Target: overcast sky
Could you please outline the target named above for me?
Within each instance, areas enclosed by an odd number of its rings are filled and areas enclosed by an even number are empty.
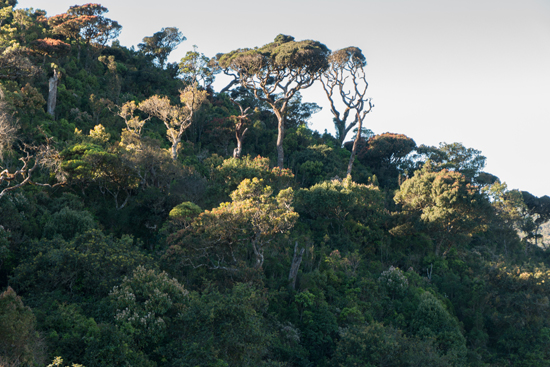
[[[365,125],[376,133],[391,132],[406,134],[420,144],[437,145],[441,142],[458,142],[481,151],[487,158],[486,170],[500,177],[509,187],[528,191],[537,196],[550,195],[550,172],[548,160],[550,154],[550,0],[280,0],[276,1],[242,0],[179,1],[171,0],[105,0],[100,3],[109,9],[108,17],[117,21],[124,27],[119,39],[127,48],[165,27],[178,27],[188,39],[171,56],[171,61],[177,61],[196,45],[207,57],[238,48],[259,46],[271,42],[278,33],[293,35],[297,40],[310,39],[321,41],[333,50],[353,45],[362,49],[366,57],[369,86],[368,96],[372,97],[376,108],[366,117]],[[303,92],[305,101],[313,101],[325,108],[313,118],[311,128],[333,132],[332,117],[319,87]],[[62,13],[75,4],[75,0],[19,0],[19,8],[43,8],[50,16]]]

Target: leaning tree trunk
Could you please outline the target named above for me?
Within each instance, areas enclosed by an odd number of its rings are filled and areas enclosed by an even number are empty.
[[[301,263],[303,254],[306,248],[302,248],[299,252],[299,254],[297,250],[298,248],[298,242],[296,242],[295,245],[294,250],[294,254],[290,270],[288,279],[290,283],[289,284],[292,289],[295,289],[295,285],[298,271]]]
[[[49,90],[47,108],[47,113],[51,115],[53,117],[55,117],[55,111],[57,95],[57,88],[59,80],[60,74],[55,68],[53,76],[49,79]]]

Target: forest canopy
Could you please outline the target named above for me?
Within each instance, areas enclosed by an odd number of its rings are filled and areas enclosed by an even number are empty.
[[[16,8],[16,0],[0,1],[0,365],[13,366],[301,366],[547,366],[550,362],[550,260],[546,252],[549,243],[550,198],[512,189],[485,169],[486,159],[480,151],[457,142],[426,146],[399,132],[377,133],[369,130],[369,114],[376,109],[370,98],[364,52],[355,45],[331,52],[320,40],[299,40],[283,33],[255,48],[240,48],[224,54],[205,56],[194,49],[178,62],[170,62],[170,54],[187,37],[175,26],[144,36],[137,48],[121,45],[117,38],[123,25],[107,17],[109,9],[99,4],[76,5],[53,17],[42,10]],[[309,120],[328,101],[337,134],[320,133],[309,127]],[[300,92],[314,84],[324,88],[327,101],[303,102]],[[221,72],[232,77],[230,84],[216,92],[212,83]]]

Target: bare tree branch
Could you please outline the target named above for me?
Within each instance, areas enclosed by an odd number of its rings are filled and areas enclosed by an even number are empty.
[[[237,146],[234,150],[233,155],[234,158],[240,158],[242,153],[242,144],[246,133],[249,129],[244,127],[245,124],[248,120],[248,116],[251,114],[246,112],[251,108],[249,107],[243,109],[242,105],[232,99],[230,99],[232,103],[239,107],[240,111],[241,112],[239,116],[231,116],[237,121],[236,123],[235,130],[237,142]]]
[[[193,120],[194,114],[206,100],[207,92],[198,90],[196,84],[193,84],[180,91],[180,100],[184,106],[172,106],[168,97],[160,97],[156,95],[140,103],[138,108],[148,114],[159,118],[165,125],[167,129],[167,136],[172,145],[172,158],[175,162],[177,155],[178,146],[185,131],[191,124]]]
[[[46,145],[36,146],[31,146],[23,144],[22,149],[26,155],[19,159],[24,165],[11,174],[8,169],[4,169],[0,174],[0,187],[7,182],[7,186],[0,193],[0,198],[9,192],[20,188],[28,184],[33,185],[52,188],[58,186],[64,185],[67,181],[62,177],[57,177],[63,179],[55,184],[41,183],[32,181],[32,176],[36,169],[40,167],[51,170],[59,171],[60,159],[58,152],[52,146],[52,139],[46,138]],[[17,182],[17,184],[11,186],[12,182]]]
[[[362,119],[366,104],[372,105],[370,99],[365,98],[366,93],[368,86],[364,69],[366,62],[361,50],[355,47],[350,47],[336,51],[329,57],[329,67],[323,74],[321,81],[331,107],[331,111],[334,116],[335,125],[337,132],[337,137],[342,145],[348,132],[358,124]],[[356,112],[353,114],[354,120],[348,124],[348,118],[353,111]],[[337,107],[338,104],[342,104],[343,110],[341,114]]]
[[[370,98],[365,98],[368,86],[364,69],[366,65],[366,60],[360,49],[355,47],[349,47],[333,52],[329,58],[329,66],[322,75],[321,81],[331,107],[331,111],[334,117],[334,121],[337,132],[337,137],[342,145],[348,132],[356,125],[358,132],[355,138],[348,166],[347,174],[350,176],[356,152],[358,142],[361,136],[362,125],[365,117],[371,111],[374,106]],[[338,102],[343,104],[343,113],[340,113],[337,107]],[[348,124],[348,116],[353,112],[354,120]]]

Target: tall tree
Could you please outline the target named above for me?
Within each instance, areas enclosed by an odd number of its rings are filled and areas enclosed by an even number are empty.
[[[193,44],[193,51],[188,51],[185,56],[180,61],[178,65],[179,69],[179,73],[187,83],[191,84],[194,83],[202,84],[205,89],[211,86],[214,81],[216,69],[211,66],[213,66],[211,60],[203,54],[197,51],[197,46]]]
[[[151,55],[157,61],[161,68],[164,68],[165,63],[170,53],[177,48],[180,43],[186,40],[186,39],[177,27],[168,27],[160,29],[161,31],[154,33],[153,36],[143,38],[143,43],[138,44],[138,48],[147,55]]]
[[[348,132],[357,125],[358,132],[362,130],[362,125],[364,117],[370,112],[374,106],[370,98],[365,98],[368,86],[364,69],[366,65],[366,60],[360,49],[356,47],[348,47],[332,53],[329,58],[329,66],[322,75],[321,80],[324,89],[331,106],[331,111],[334,116],[334,121],[337,132],[337,137],[341,145],[342,145]],[[358,144],[361,138],[360,134],[356,134],[348,166],[347,174],[350,176]],[[339,103],[343,103],[343,113],[341,114],[337,106]],[[347,123],[350,113],[355,117],[348,125]]]
[[[301,90],[309,87],[319,78],[321,73],[328,67],[327,59],[330,51],[325,45],[317,41],[307,40],[296,42],[293,37],[279,34],[274,41],[260,48],[248,49],[238,49],[218,57],[218,63],[225,73],[234,77],[241,86],[253,92],[255,97],[270,106],[277,118],[278,124],[277,152],[278,156],[277,164],[279,168],[283,169],[284,159],[283,141],[285,128],[285,116],[289,102],[295,94]]]
[[[384,197],[379,188],[372,185],[366,185],[355,183],[349,176],[341,180],[335,179],[319,183],[308,188],[300,189],[296,194],[296,210],[300,216],[300,222],[306,224],[312,231],[314,241],[324,242],[326,246],[339,249],[341,251],[352,251],[358,244],[365,251],[384,236],[379,226],[385,221],[384,204]]]
[[[95,43],[102,46],[106,44],[109,40],[115,39],[119,34],[122,27],[117,22],[105,17],[104,14],[108,12],[108,9],[99,4],[87,3],[89,4],[71,6],[66,13],[51,17],[48,22],[53,28],[53,32],[75,40],[83,39],[86,44]]]
[[[183,105],[181,106],[175,106],[171,105],[170,100],[166,97],[160,97],[156,95],[144,101],[139,104],[139,109],[150,115],[158,118],[164,123],[167,129],[167,136],[172,145],[172,159],[175,161],[178,155],[177,150],[183,134],[190,125],[196,112],[206,100],[207,92],[198,90],[196,84],[193,84],[180,91],[180,99]]]

